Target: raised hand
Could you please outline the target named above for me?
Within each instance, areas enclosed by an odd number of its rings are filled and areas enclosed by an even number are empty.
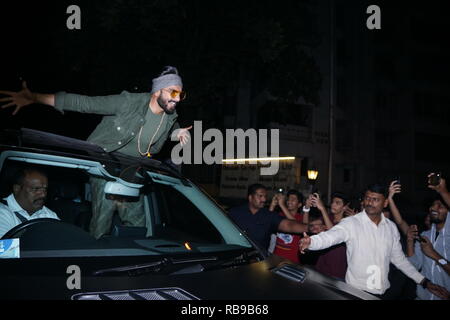
[[[398,181],[392,181],[390,184],[389,188],[389,192],[388,199],[392,200],[395,194],[400,193],[401,191],[401,185],[396,182]]]
[[[278,196],[278,203],[280,206],[281,207],[285,207],[286,205],[286,197],[285,195],[280,193],[281,194],[276,195]]]
[[[273,211],[275,208],[279,203],[278,194],[275,194],[272,199],[270,207],[270,209],[268,210]]]
[[[320,200],[320,195],[318,193],[314,193],[312,196],[311,200],[312,206],[316,207],[320,210],[325,210],[325,207],[321,199]]]
[[[442,177],[440,177],[440,183],[436,186],[429,184],[428,187],[429,188],[438,192],[439,193],[446,192],[447,190],[446,184],[446,180]],[[435,173],[431,173],[427,176],[429,178]]]
[[[179,129],[177,136],[181,144],[181,146],[183,146],[187,144],[189,140],[190,136],[189,130],[193,129],[191,125],[190,127],[181,129]]]
[[[344,208],[344,214],[346,217],[355,215],[357,213],[356,210],[351,208],[347,205]]]
[[[407,232],[407,241],[412,241],[412,242],[417,239],[418,239],[418,229],[417,225],[410,225]]]
[[[305,202],[305,207],[307,208],[311,208],[312,206],[312,195],[309,195]]]
[[[0,102],[8,102],[4,106],[3,104],[2,109],[8,108],[13,106],[17,106],[16,107],[12,114],[15,115],[25,106],[35,103],[35,100],[32,92],[28,89],[25,80],[22,83],[22,90],[18,92],[8,91],[0,91],[0,94],[6,95],[10,97],[0,98]]]

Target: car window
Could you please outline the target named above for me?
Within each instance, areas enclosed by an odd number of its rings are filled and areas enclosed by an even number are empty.
[[[102,176],[101,164],[97,164],[98,168],[88,167],[95,162],[78,165],[79,159],[64,159],[64,166],[59,162],[52,163],[53,158],[39,155],[39,160],[33,159],[33,166],[45,172],[48,177],[48,187],[47,198],[44,206],[56,214],[60,222],[44,222],[28,227],[11,238],[20,238],[20,247],[24,257],[69,256],[141,255],[162,255],[195,252],[218,252],[253,247],[222,210],[191,182],[151,171],[146,171],[148,176],[140,185],[132,184],[127,185],[139,188],[139,196],[134,198],[100,192],[109,183],[120,180],[120,173],[117,178],[107,174]],[[8,158],[0,164],[0,195],[3,200],[12,194],[12,186],[15,173],[21,168],[29,166],[27,159],[31,154],[22,154],[12,160]],[[93,230],[95,207],[101,219],[110,219],[110,224],[101,237],[96,237]],[[133,215],[132,219],[125,213],[130,209]],[[70,164],[72,160],[75,165]],[[97,183],[96,188],[93,181]],[[138,225],[133,224],[138,221]]]
[[[161,224],[159,226],[159,232],[154,236],[164,236],[165,230],[171,230],[172,235],[182,240],[218,244],[223,243],[223,239],[218,231],[196,206],[182,194],[177,190],[170,186],[164,185],[159,185],[157,192],[157,200],[158,210],[160,217]]]

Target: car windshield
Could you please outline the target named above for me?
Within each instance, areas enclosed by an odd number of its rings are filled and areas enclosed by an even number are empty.
[[[60,221],[45,219],[34,219],[33,214],[28,222],[19,224],[17,231],[13,232],[11,238],[20,238],[20,258],[36,257],[133,256],[140,255],[165,256],[196,253],[215,254],[221,252],[253,248],[250,242],[230,220],[222,209],[193,183],[181,177],[138,164],[124,166],[101,163],[97,161],[77,158],[73,156],[62,156],[14,151],[3,151],[0,158],[1,200],[15,197],[12,193],[15,175],[20,169],[29,167],[38,168],[46,174],[48,179],[48,189],[44,208],[56,214]]]

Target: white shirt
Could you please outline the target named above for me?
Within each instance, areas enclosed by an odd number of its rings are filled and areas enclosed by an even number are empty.
[[[30,216],[27,211],[22,208],[17,202],[13,194],[4,199],[8,203],[8,207],[0,203],[0,238],[9,231],[9,230],[22,223],[19,219],[14,212],[16,212],[27,220],[37,219],[42,218],[50,218],[59,220],[58,216],[52,211],[44,206],[41,210],[37,211]]]
[[[419,242],[415,242],[415,246],[414,255],[408,258],[411,263],[418,269],[433,283],[441,286],[450,291],[450,275],[435,261],[423,253]],[[448,212],[444,226],[440,231],[438,236],[436,238],[437,226],[433,223],[431,229],[422,233],[421,235],[426,237],[430,240],[435,251],[437,251],[447,262],[450,258],[450,212]],[[422,287],[423,286],[417,286],[417,298],[421,300],[441,300],[441,299]]]
[[[330,230],[311,237],[311,241],[310,250],[321,250],[343,242],[345,242],[347,249],[346,251],[348,266],[345,279],[347,283],[359,289],[375,294],[382,294],[391,286],[388,280],[389,262],[393,263],[398,269],[419,284],[424,278],[407,259],[402,249],[400,242],[400,235],[396,226],[393,222],[381,215],[381,220],[378,226],[370,219],[364,210],[358,214],[344,219]]]

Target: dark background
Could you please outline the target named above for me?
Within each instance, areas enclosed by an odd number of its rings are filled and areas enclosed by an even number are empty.
[[[3,2],[0,6],[0,25],[1,35],[0,88],[4,90],[18,90],[22,79],[27,80],[29,88],[36,92],[51,93],[62,91],[91,95],[117,94],[122,91],[145,92],[150,90],[152,78],[156,77],[165,65],[178,66],[189,98],[178,107],[180,123],[184,127],[202,119],[204,128],[266,128],[269,121],[275,121],[281,125],[308,126],[311,111],[297,103],[300,96],[304,105],[313,105],[317,114],[328,107],[327,95],[329,72],[313,51],[332,40],[330,28],[324,26],[331,1],[246,1],[112,0],[107,1],[75,1]],[[424,184],[426,173],[433,169],[449,173],[450,101],[448,22],[445,1],[432,1],[412,3],[408,1],[336,1],[335,5],[336,125],[334,187],[356,195],[363,186],[379,178],[387,180],[400,175],[405,185],[405,200],[415,198],[415,205],[424,205],[418,200],[430,195]],[[64,116],[46,106],[30,106],[12,118],[12,108],[0,111],[0,128],[34,128],[85,140],[102,117],[67,112]],[[190,168],[185,173],[198,182],[211,185],[219,183],[220,170]],[[380,6],[382,13],[382,29],[373,31],[366,28],[367,8],[371,3]],[[81,7],[81,30],[67,30],[67,7],[73,3]],[[247,97],[256,100],[263,93],[269,93],[273,99],[259,107],[241,102]],[[248,122],[238,122],[242,112],[250,114]],[[166,157],[171,149],[165,148],[160,156]],[[306,160],[302,173],[308,168]],[[199,176],[199,169],[207,173]],[[314,160],[314,153],[307,160]],[[326,175],[323,165],[321,172]]]

